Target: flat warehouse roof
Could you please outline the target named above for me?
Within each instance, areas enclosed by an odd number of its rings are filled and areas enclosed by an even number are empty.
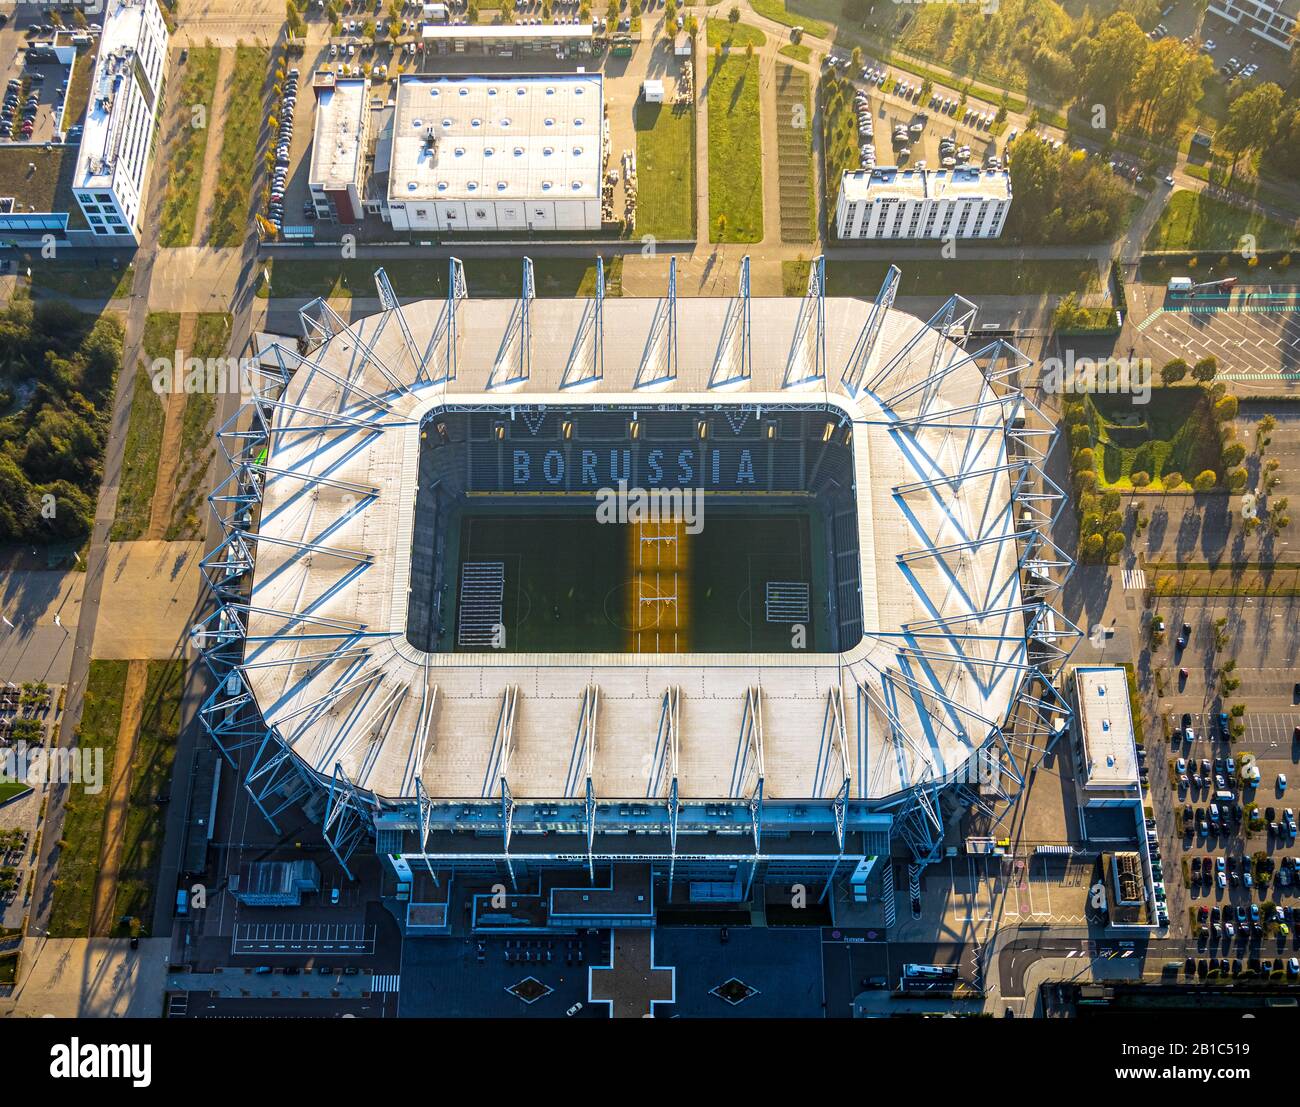
[[[309,176],[310,183],[339,188],[356,182],[362,154],[361,139],[367,102],[368,85],[364,79],[344,79],[318,91],[316,117]]]
[[[1139,782],[1133,722],[1130,707],[1126,669],[1118,666],[1078,667],[1075,672],[1080,730],[1084,747],[1085,782],[1088,787],[1118,788],[1136,788]]]
[[[602,154],[603,78],[594,74],[557,74],[492,78],[407,76],[400,79],[394,118],[389,183],[389,202],[441,200],[463,201],[599,199]]]

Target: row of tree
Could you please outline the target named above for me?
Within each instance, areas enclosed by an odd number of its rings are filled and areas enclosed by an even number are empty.
[[[1063,146],[1058,150],[1029,134],[1012,143],[1008,162],[1015,199],[1009,217],[1009,229],[1027,242],[1046,244],[1081,244],[1107,241],[1120,233],[1127,217],[1130,193],[1117,177],[1096,160]]]
[[[45,302],[35,307],[23,300],[0,315],[0,542],[81,541],[91,533],[115,378],[123,359],[121,323],[108,314],[95,320],[58,301]]]

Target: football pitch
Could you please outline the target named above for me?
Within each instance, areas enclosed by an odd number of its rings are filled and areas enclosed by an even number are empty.
[[[706,506],[699,534],[687,534],[681,522],[600,523],[592,510],[523,508],[506,511],[498,501],[480,510],[471,506],[460,513],[449,548],[458,552],[446,595],[452,597],[447,648],[474,650],[482,646],[455,645],[461,595],[460,578],[468,566],[498,574],[504,651],[520,653],[579,653],[782,652],[829,649],[821,522],[807,503],[770,501],[762,509]],[[794,607],[771,602],[773,596],[794,597]],[[791,623],[796,621],[805,628],[801,642]],[[805,595],[807,622],[798,621]]]

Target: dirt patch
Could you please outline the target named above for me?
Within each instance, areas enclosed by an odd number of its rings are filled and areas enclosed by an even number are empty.
[[[90,934],[93,938],[111,936],[116,921],[113,916],[123,843],[130,788],[131,771],[142,715],[144,696],[147,684],[148,663],[141,660],[132,660],[128,664],[113,768],[91,913]]]

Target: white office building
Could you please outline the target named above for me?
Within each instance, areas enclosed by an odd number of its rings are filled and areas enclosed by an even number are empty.
[[[1300,13],[1300,0],[1209,0],[1206,11],[1244,28],[1251,34],[1284,50],[1290,50],[1295,33],[1297,17]]]
[[[603,120],[603,82],[599,74],[576,73],[499,77],[445,77],[403,76],[399,83],[392,129],[386,216],[396,231],[596,231],[600,229]]]
[[[369,84],[365,78],[336,78],[333,73],[318,72],[313,80],[313,90],[316,96],[316,117],[308,180],[309,190],[318,218],[347,225],[358,222],[363,218],[366,154],[370,121]]]
[[[105,15],[73,182],[74,195],[94,236],[114,242],[139,244],[142,231],[151,160],[166,67],[169,36],[157,0],[110,0]]]
[[[1011,202],[1011,183],[1008,171],[961,167],[949,170],[912,170],[893,167],[846,172],[841,182],[836,217],[837,236],[842,239],[912,239],[997,238],[1003,230]]]

